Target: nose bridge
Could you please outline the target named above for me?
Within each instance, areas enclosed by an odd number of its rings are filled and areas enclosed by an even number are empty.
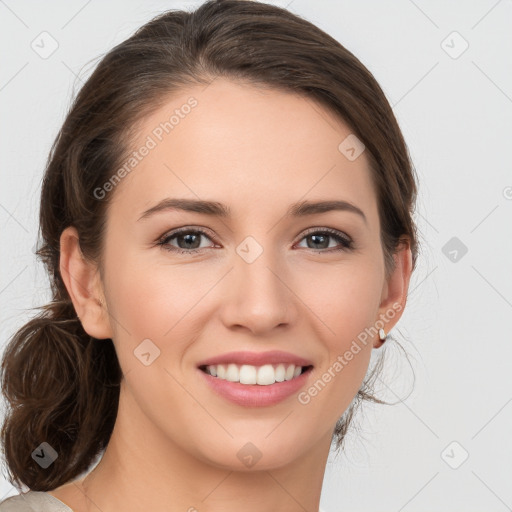
[[[248,236],[236,248],[231,276],[233,287],[230,294],[230,303],[224,320],[227,324],[244,326],[255,332],[273,328],[292,321],[291,316],[293,295],[285,284],[286,276],[282,275],[284,267],[271,247],[266,248],[253,237]]]

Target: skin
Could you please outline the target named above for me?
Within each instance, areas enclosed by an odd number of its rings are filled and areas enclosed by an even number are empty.
[[[76,511],[199,511],[220,512],[272,510],[317,512],[333,428],[361,386],[373,350],[383,345],[375,334],[330,382],[304,406],[294,395],[271,407],[250,408],[234,404],[214,393],[198,378],[196,366],[200,360],[234,350],[264,351],[279,349],[310,359],[315,365],[303,390],[312,385],[346,351],[357,336],[397,304],[402,308],[383,326],[388,333],[398,321],[405,306],[411,271],[411,253],[407,247],[395,255],[396,270],[386,281],[376,197],[365,153],[350,162],[337,147],[352,132],[342,121],[311,99],[288,93],[241,84],[218,78],[209,87],[193,86],[173,95],[164,107],[144,119],[134,150],[142,145],[153,129],[193,95],[199,103],[116,187],[107,222],[103,281],[96,267],[81,257],[76,229],[69,227],[61,235],[61,272],[84,329],[95,338],[113,340],[123,373],[118,416],[110,442],[100,464],[86,477],[49,492]],[[226,219],[170,209],[138,222],[144,211],[166,197],[214,200],[228,205],[234,216]],[[210,235],[198,238],[202,248],[196,255],[169,252],[155,242],[166,233],[181,227],[204,227]],[[296,219],[284,215],[291,203],[333,199],[350,201],[363,211],[368,221],[349,211],[332,211]],[[322,244],[303,233],[310,228],[332,228],[353,239],[355,250],[331,251],[342,247],[334,237]],[[235,248],[248,236],[252,236],[264,250],[252,264],[239,257]],[[147,367],[133,354],[136,347],[147,337],[160,349],[160,355]],[[246,467],[236,455],[250,441],[263,456],[253,467]],[[183,249],[191,246],[177,236],[169,244]]]

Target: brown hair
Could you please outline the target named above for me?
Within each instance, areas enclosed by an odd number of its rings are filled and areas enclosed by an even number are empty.
[[[107,53],[78,93],[50,151],[43,180],[39,218],[42,244],[37,252],[48,270],[53,300],[15,334],[6,346],[2,362],[2,391],[9,404],[1,434],[10,479],[16,486],[22,483],[35,491],[50,491],[87,471],[96,456],[107,446],[115,423],[122,375],[112,340],[98,341],[83,331],[59,271],[60,235],[67,226],[77,227],[83,256],[97,264],[100,271],[106,211],[112,194],[99,201],[93,191],[105,184],[127,156],[138,123],[162,104],[173,93],[190,84],[208,84],[217,76],[301,94],[321,103],[341,118],[365,145],[378,198],[382,245],[388,276],[393,269],[393,255],[404,242],[403,235],[408,236],[415,268],[418,240],[412,216],[417,192],[414,171],[402,135],[389,103],[373,76],[353,54],[313,24],[280,7],[248,0],[209,0],[192,12],[173,10],[161,14],[137,30],[135,34]],[[340,449],[356,406],[363,400],[386,403],[372,396],[373,382],[382,363],[374,368],[337,424],[333,438]],[[32,453],[44,441],[59,455],[45,470],[36,463]]]

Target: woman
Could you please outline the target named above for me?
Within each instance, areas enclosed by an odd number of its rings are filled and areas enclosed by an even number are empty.
[[[417,258],[417,235],[412,217],[416,196],[416,181],[401,132],[385,96],[369,71],[342,45],[310,23],[280,7],[244,0],[207,1],[194,12],[170,11],[155,18],[106,55],[80,91],[52,148],[42,186],[40,220],[43,244],[39,251],[51,278],[53,300],[9,341],[2,363],[2,388],[9,405],[1,435],[11,481],[31,490],[2,502],[0,510],[127,511],[220,511],[243,510],[318,511],[327,456],[332,442],[340,449],[355,409],[362,400],[374,400],[371,388],[381,366],[370,367],[371,349],[380,349],[405,308],[409,281]]]

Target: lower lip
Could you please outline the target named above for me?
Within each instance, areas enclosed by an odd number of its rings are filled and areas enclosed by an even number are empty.
[[[269,385],[249,385],[232,382],[212,376],[199,369],[199,373],[205,378],[207,384],[217,393],[235,404],[247,407],[259,407],[268,406],[279,403],[299,391],[305,384],[311,372],[312,368],[311,366],[307,370],[297,377],[287,381],[279,382]]]

